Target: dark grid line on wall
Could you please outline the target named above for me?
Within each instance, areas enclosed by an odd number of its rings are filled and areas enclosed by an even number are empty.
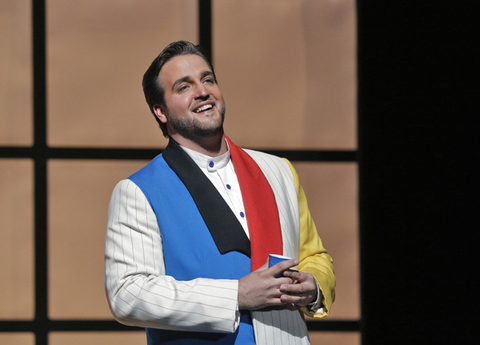
[[[33,66],[33,103],[34,143],[32,147],[22,146],[0,146],[0,159],[17,158],[34,160],[34,190],[35,282],[35,315],[32,321],[10,320],[0,320],[0,333],[26,332],[35,334],[35,345],[48,345],[48,333],[56,331],[68,332],[73,331],[139,331],[143,328],[125,326],[115,321],[105,320],[49,320],[48,315],[48,274],[47,197],[47,163],[49,159],[127,160],[149,160],[161,153],[160,149],[147,148],[137,149],[47,147],[47,111],[46,102],[47,98],[46,77],[46,13],[45,0],[32,0]],[[262,151],[284,157],[294,162],[357,162],[357,150],[268,150],[262,149]],[[199,0],[199,42],[211,58],[212,55],[212,5],[210,0]],[[326,321],[306,321],[309,331],[360,332],[360,321],[342,320]]]
[[[47,156],[45,155],[47,146],[46,105],[46,25],[45,4],[44,0],[40,1],[32,0],[33,72],[33,85],[34,145],[35,155],[31,157],[34,161],[34,201],[35,271],[35,302],[35,316],[34,320],[36,345],[48,345],[48,264],[47,207]]]

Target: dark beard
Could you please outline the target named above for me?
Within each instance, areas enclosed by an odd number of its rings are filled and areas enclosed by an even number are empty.
[[[173,117],[167,117],[170,124],[175,131],[183,137],[187,139],[193,140],[197,138],[211,138],[223,133],[223,126],[225,115],[225,108],[219,110],[220,112],[220,122],[217,126],[213,127],[205,127],[200,124],[197,119],[189,119]],[[168,113],[168,107],[167,109],[167,115]]]

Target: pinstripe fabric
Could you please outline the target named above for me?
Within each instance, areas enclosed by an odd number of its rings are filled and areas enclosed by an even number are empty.
[[[239,317],[237,310],[238,280],[207,279],[201,278],[190,281],[177,281],[165,274],[161,237],[155,215],[143,194],[135,184],[129,180],[123,180],[118,183],[113,192],[109,209],[105,253],[105,286],[112,313],[119,322],[129,325],[176,330],[189,329],[199,331],[232,332],[238,327]]]

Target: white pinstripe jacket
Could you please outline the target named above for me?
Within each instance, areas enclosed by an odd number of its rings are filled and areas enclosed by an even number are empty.
[[[232,280],[199,278],[189,281],[178,281],[165,274],[161,233],[154,212],[141,190],[130,179],[119,181],[113,192],[109,207],[105,251],[105,287],[110,308],[115,318],[123,324],[142,327],[209,332],[234,332],[239,325],[239,313],[237,308],[238,280]],[[306,199],[293,166],[286,160],[256,151],[244,150],[253,158],[263,171],[274,192],[279,212],[283,241],[283,255],[301,260],[298,269],[313,274],[324,297],[322,308],[313,316],[320,317],[327,315],[334,300],[335,281],[332,260],[323,247],[307,206]],[[284,307],[252,312],[256,344],[309,344],[308,333],[303,318],[295,308]]]

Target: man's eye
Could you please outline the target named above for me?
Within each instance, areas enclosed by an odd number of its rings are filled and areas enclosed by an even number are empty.
[[[188,87],[185,85],[181,86],[178,88],[179,93],[180,92],[185,91]]]
[[[204,81],[205,83],[209,83],[213,84],[214,82],[215,81],[211,78],[206,79]]]

